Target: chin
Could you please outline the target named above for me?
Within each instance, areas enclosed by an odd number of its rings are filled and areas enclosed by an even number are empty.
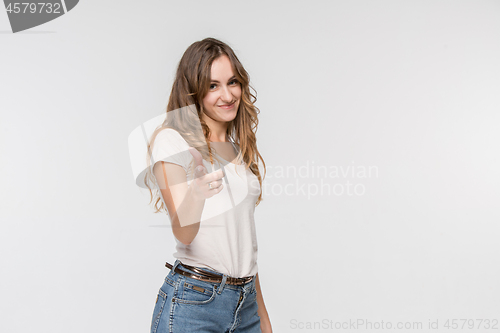
[[[225,119],[224,117],[222,121],[225,122],[230,122],[234,120],[236,118],[234,117],[226,117]]]

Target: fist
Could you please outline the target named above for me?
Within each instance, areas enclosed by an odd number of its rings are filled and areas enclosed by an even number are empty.
[[[223,184],[222,180],[224,176],[222,169],[209,173],[203,164],[203,160],[202,156],[199,151],[192,147],[189,147],[189,150],[193,157],[195,162],[195,168],[194,179],[190,186],[191,186],[196,196],[201,199],[206,199],[211,197],[219,193],[223,188]]]

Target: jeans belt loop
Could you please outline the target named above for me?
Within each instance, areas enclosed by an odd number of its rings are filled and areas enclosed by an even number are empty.
[[[225,274],[223,274],[222,282],[221,282],[218,292],[219,296],[221,294],[226,283],[227,279],[228,276]]]

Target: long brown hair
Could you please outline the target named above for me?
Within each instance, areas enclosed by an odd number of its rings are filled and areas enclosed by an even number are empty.
[[[231,48],[226,44],[214,38],[206,38],[190,45],[183,55],[179,63],[167,107],[166,120],[153,133],[148,144],[148,153],[147,160],[149,165],[151,148],[158,133],[165,128],[174,128],[188,142],[189,146],[196,148],[201,154],[205,160],[210,160],[213,164],[213,152],[210,143],[210,128],[203,120],[201,116],[204,111],[203,100],[208,93],[211,81],[211,67],[214,60],[224,55],[228,57],[231,63],[234,74],[241,86],[242,94],[236,117],[228,126],[227,134],[240,148],[237,160],[245,163],[245,169],[249,169],[258,179],[260,187],[260,194],[256,203],[256,207],[262,200],[262,178],[258,164],[262,161],[265,178],[266,170],[266,165],[257,148],[256,132],[258,125],[258,115],[261,111],[254,105],[257,99],[255,89],[249,85],[250,79],[249,75]],[[150,192],[151,198],[150,204],[155,199],[154,205],[157,213],[163,210],[168,214],[161,199],[159,189],[154,196],[149,184],[155,184],[156,180],[148,166],[144,181]],[[197,117],[197,122],[201,124],[203,134],[200,138],[193,134],[192,117]],[[169,112],[183,108],[193,112],[182,113],[174,117],[169,116]],[[188,172],[194,172],[194,160],[190,166]],[[254,91],[255,95],[251,93],[250,88]]]

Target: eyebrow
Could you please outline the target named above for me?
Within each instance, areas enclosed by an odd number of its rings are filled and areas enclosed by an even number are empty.
[[[236,76],[233,75],[228,81],[228,82],[234,79],[236,79]],[[219,81],[215,80],[211,80],[211,82],[217,83],[221,83]]]

